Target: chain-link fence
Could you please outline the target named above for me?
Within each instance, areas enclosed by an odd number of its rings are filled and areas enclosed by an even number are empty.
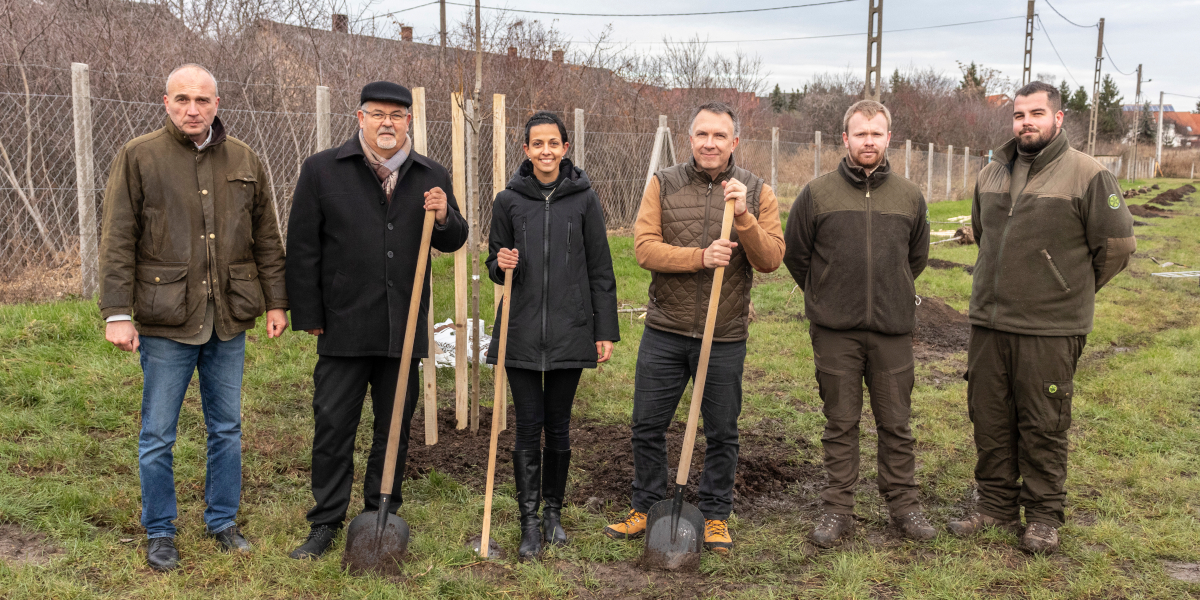
[[[161,102],[124,100],[118,90],[107,89],[90,95],[93,182],[81,195],[77,181],[76,139],[70,69],[51,70],[53,94],[0,89],[0,303],[43,300],[79,294],[85,289],[82,273],[80,201],[93,203],[98,237],[103,193],[113,159],[125,142],[163,127],[166,117]],[[266,109],[221,81],[223,96],[219,114],[230,135],[247,143],[262,159],[284,237],[296,182],[304,159],[317,151],[316,88],[283,88],[268,91],[287,99]],[[659,120],[615,115],[586,115],[583,140],[576,139],[574,112],[556,111],[566,124],[574,148],[569,156],[579,164],[578,149],[582,140],[583,165],[602,203],[609,230],[628,230],[635,219],[647,176]],[[745,130],[734,158],[739,165],[774,183],[777,195],[785,208],[813,176],[833,171],[845,153],[839,136],[828,135],[819,145],[815,132]],[[893,170],[919,184],[929,201],[966,197],[986,159],[936,147],[931,155],[928,145],[894,143],[888,151]],[[479,119],[476,191],[479,240],[485,247],[490,221],[494,186],[492,101],[488,94],[476,109]],[[450,98],[426,98],[427,155],[453,172],[452,115],[455,109]],[[339,146],[356,135],[358,90],[330,90],[329,135],[331,146]],[[506,106],[504,183],[524,160],[524,124],[535,108]],[[687,160],[691,153],[686,123],[668,122],[676,160]],[[470,196],[460,192],[459,203],[465,209]],[[315,107],[307,112],[293,109],[298,106]],[[671,162],[668,152],[661,164]]]

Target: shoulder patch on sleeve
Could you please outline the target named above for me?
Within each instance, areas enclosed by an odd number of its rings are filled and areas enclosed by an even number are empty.
[[[1121,200],[1119,196],[1115,194],[1111,194],[1107,200],[1108,206],[1114,210],[1120,208],[1121,204]]]

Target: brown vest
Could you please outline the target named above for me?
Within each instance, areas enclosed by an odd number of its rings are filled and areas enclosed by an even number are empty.
[[[661,220],[663,242],[680,247],[707,248],[714,239],[719,239],[725,203],[721,181],[735,178],[747,185],[747,210],[757,217],[759,209],[759,197],[764,181],[752,173],[736,166],[731,158],[729,167],[714,181],[706,172],[696,170],[693,160],[656,172],[660,186]],[[702,337],[714,272],[712,268],[692,273],[665,273],[653,272],[650,286],[647,325],[659,330],[697,338]],[[741,246],[733,250],[730,263],[725,270],[713,341],[724,342],[742,341],[748,338],[748,317],[753,276],[753,270]],[[736,228],[731,231],[730,240],[737,243],[738,238]]]

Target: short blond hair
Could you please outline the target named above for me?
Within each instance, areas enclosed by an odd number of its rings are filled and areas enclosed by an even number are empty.
[[[878,114],[882,113],[886,118],[888,132],[891,129],[892,119],[889,109],[881,103],[871,100],[860,100],[849,107],[844,116],[843,121],[843,131],[848,133],[848,124],[851,117],[857,113],[861,113],[868,121]]]

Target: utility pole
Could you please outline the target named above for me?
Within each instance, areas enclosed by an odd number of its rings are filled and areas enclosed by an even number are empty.
[[[1031,81],[1032,50],[1033,42],[1033,30],[1035,11],[1035,0],[1028,0],[1024,55],[1023,72],[1022,85],[1028,85]]]
[[[440,10],[440,41],[441,49],[444,51],[446,47],[447,39],[446,16],[446,0],[439,0]]]
[[[1164,93],[1160,92],[1157,128],[1157,144],[1155,163],[1156,166],[1161,164],[1161,155],[1163,139],[1163,124],[1164,108],[1163,104],[1164,98],[1163,99]],[[1154,177],[1154,169],[1152,169],[1151,177]]]
[[[876,101],[880,101],[881,55],[882,17],[882,0],[869,0],[868,29],[867,58],[864,98]]]
[[[1101,83],[1101,71],[1103,55],[1103,41],[1104,25],[1105,19],[1101,18],[1099,22],[1098,43],[1094,74],[1093,97],[1091,112],[1087,151],[1089,155],[1095,155],[1095,146],[1097,131],[1099,95]]]
[[[1133,153],[1127,171],[1127,179],[1134,179],[1131,174],[1138,157],[1138,144],[1140,136],[1142,103],[1141,105],[1142,66],[1142,64],[1139,64],[1137,70],[1137,83],[1135,97],[1135,104],[1137,107],[1135,114],[1134,137]]]

